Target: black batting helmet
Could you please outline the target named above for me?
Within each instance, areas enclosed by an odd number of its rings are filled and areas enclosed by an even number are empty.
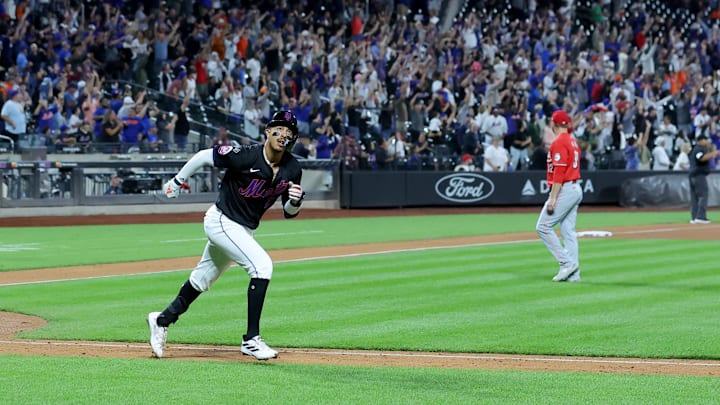
[[[292,112],[288,111],[278,111],[273,115],[271,120],[266,124],[266,129],[280,126],[289,128],[293,134],[292,138],[285,147],[287,151],[291,151],[294,145],[298,138],[297,120],[295,116]]]

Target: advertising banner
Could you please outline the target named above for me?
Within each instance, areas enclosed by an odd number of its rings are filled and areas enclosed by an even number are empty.
[[[341,206],[350,208],[436,206],[481,206],[504,205],[541,205],[546,200],[549,189],[544,172],[491,173],[483,172],[422,172],[374,171],[372,172],[346,172],[344,178]],[[619,204],[620,188],[624,180],[653,174],[649,172],[602,171],[588,173],[579,181],[584,193],[583,204]]]

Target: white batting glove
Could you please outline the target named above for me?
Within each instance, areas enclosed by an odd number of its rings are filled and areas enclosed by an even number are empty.
[[[301,202],[304,197],[304,193],[300,184],[295,184],[290,181],[289,186],[288,193],[291,204],[296,205],[294,206],[299,206]]]
[[[182,183],[174,177],[164,184],[164,189],[165,193],[168,198],[175,198],[179,195]]]

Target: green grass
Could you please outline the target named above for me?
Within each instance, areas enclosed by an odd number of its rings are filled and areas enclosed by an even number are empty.
[[[582,284],[561,284],[549,282],[557,266],[540,242],[383,254],[331,260],[277,263],[263,317],[263,334],[271,345],[282,347],[316,347],[690,358],[720,358],[717,315],[720,275],[717,271],[717,241],[625,240],[611,239],[581,239]],[[184,403],[298,404],[345,403],[515,403],[654,403],[720,403],[720,385],[717,378],[541,372],[306,366],[271,363],[235,363],[20,356],[0,356],[0,403]],[[47,326],[21,337],[146,342],[145,313],[167,306],[189,271],[167,273],[0,287],[0,309],[37,315],[49,320]],[[199,255],[204,243],[201,223],[193,224],[0,229],[0,270]],[[312,220],[268,221],[258,230],[258,240],[268,249],[533,231],[537,214],[495,214]],[[237,267],[230,269],[170,331],[169,342],[238,344],[245,325],[247,275]],[[685,212],[653,213],[635,212],[624,214],[580,214],[578,229],[601,229],[621,225],[686,223]],[[38,249],[9,251],[9,246]],[[161,240],[196,239],[182,243]]]
[[[644,375],[627,375],[431,369],[338,367],[270,364],[76,358],[0,356],[3,371],[0,375],[0,395],[4,404],[58,404],[97,403],[138,404],[157,403],[206,404],[210,403],[257,404],[440,404],[512,403],[517,404],[604,404],[608,403],[697,404],[719,403],[720,385],[715,378]]]
[[[205,238],[200,218],[197,223],[185,224],[124,225],[29,228],[0,228],[0,271],[157,259],[201,255]],[[257,238],[266,249],[291,248],[315,246],[333,246],[359,243],[410,240],[516,232],[533,232],[538,214],[477,214],[471,215],[418,216],[303,220],[279,220],[263,222],[257,233]],[[633,212],[629,213],[580,213],[578,225],[579,229],[661,223],[686,223],[688,215],[684,212]]]
[[[277,264],[263,315],[263,334],[269,343],[282,347],[308,347],[623,356],[698,358],[720,358],[716,313],[720,275],[715,271],[717,242],[685,241],[591,239],[581,241],[583,284],[550,283],[557,266],[540,242],[454,249],[442,249],[316,261]],[[50,322],[46,327],[22,335],[26,337],[95,340],[146,341],[145,313],[163,309],[188,275],[187,271],[158,274],[1,287],[0,309],[39,315]],[[231,268],[192,308],[170,332],[169,342],[237,344],[244,330],[247,275],[238,268]]]

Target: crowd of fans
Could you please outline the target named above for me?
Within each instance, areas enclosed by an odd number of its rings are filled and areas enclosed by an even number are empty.
[[[260,139],[264,123],[276,108],[290,109],[297,116],[301,138],[293,152],[309,159],[339,158],[350,169],[446,169],[494,171],[544,169],[547,148],[553,136],[546,122],[554,110],[562,107],[573,116],[573,134],[581,141],[583,169],[609,168],[685,170],[688,148],[699,134],[705,134],[720,148],[720,30],[717,0],[687,2],[666,0],[538,2],[493,0],[466,1],[457,16],[447,16],[441,0],[350,1],[316,0],[310,2],[270,1],[36,1],[4,0],[0,28],[0,65],[3,133],[18,141],[19,147],[42,145],[59,151],[142,152],[187,150],[191,105],[203,105],[222,114],[213,124],[243,131],[247,140]],[[453,19],[444,30],[443,18]]]

